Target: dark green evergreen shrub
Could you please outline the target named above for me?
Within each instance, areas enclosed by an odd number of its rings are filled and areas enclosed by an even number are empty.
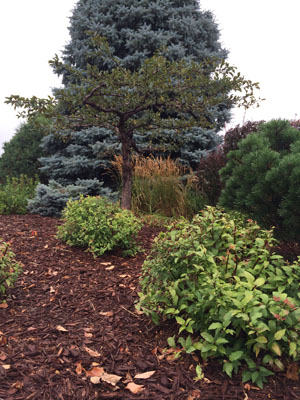
[[[30,123],[23,123],[17,130],[9,142],[5,142],[3,146],[3,153],[0,158],[0,182],[4,183],[7,177],[18,177],[26,173],[26,177],[33,178],[39,175],[39,179],[44,179],[43,174],[39,171],[40,163],[38,160],[43,154],[43,150],[39,147],[44,134]]]
[[[108,201],[107,199],[100,197],[88,197],[84,198],[81,196],[79,200],[68,201],[67,205],[63,212],[64,225],[58,227],[58,237],[69,245],[86,248],[96,256],[100,256],[106,252],[115,249],[122,249],[125,255],[133,255],[137,253],[137,248],[135,239],[142,226],[141,222],[134,215],[131,211],[123,210],[117,205]]]
[[[240,142],[238,149],[228,153],[228,161],[226,165],[220,172],[225,186],[220,198],[220,204],[228,209],[237,210],[247,214],[258,221],[264,227],[276,227],[276,234],[282,237],[299,240],[300,236],[300,226],[299,222],[300,208],[298,189],[300,173],[298,160],[300,155],[300,131],[291,127],[290,122],[283,120],[274,120],[260,126],[258,132],[250,135]]]
[[[28,202],[28,211],[33,214],[39,214],[43,216],[47,216],[60,217],[63,210],[70,199],[79,199],[80,195],[89,196],[93,196],[100,195],[105,196],[113,200],[117,200],[117,193],[113,192],[109,189],[103,187],[103,184],[96,179],[92,180],[82,180],[78,179],[74,185],[68,185],[64,186],[53,180],[50,181],[48,186],[41,184],[37,186],[35,197]]]
[[[0,299],[4,297],[6,293],[8,288],[12,287],[18,276],[21,271],[22,267],[20,263],[16,262],[15,258],[15,254],[10,250],[10,245],[4,242],[0,239]]]
[[[225,372],[230,376],[246,363],[248,368],[243,373],[243,381],[251,380],[261,387],[267,376],[273,374],[272,370],[284,369],[284,358],[291,357],[298,361],[300,357],[300,298],[299,294],[300,274],[299,258],[297,263],[287,264],[281,256],[274,254],[270,250],[275,242],[271,231],[262,231],[258,225],[251,220],[246,221],[238,214],[229,215],[220,209],[209,207],[194,218],[191,223],[182,220],[169,226],[168,230],[158,236],[142,268],[140,302],[139,306],[157,322],[160,316],[176,320],[179,332],[184,334],[176,340],[174,336],[168,340],[170,346],[177,347],[178,342],[187,353],[199,351],[204,359],[211,357],[219,358]],[[199,366],[198,375],[201,371]]]
[[[25,175],[21,175],[18,177],[7,177],[6,182],[0,185],[0,214],[27,214],[27,206],[28,200],[34,197],[35,190],[38,184],[38,180]]]

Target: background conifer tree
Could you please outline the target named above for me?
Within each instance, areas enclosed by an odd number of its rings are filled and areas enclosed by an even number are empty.
[[[43,132],[30,123],[24,123],[19,126],[11,139],[3,144],[3,153],[0,158],[0,181],[4,183],[7,177],[18,177],[23,174],[25,174],[29,177],[39,176],[39,180],[44,180],[45,176],[39,169],[41,165],[38,160],[44,153],[40,146],[43,136]]]
[[[197,1],[191,0],[176,1],[169,0],[79,0],[71,15],[69,28],[71,39],[63,51],[63,62],[81,70],[86,70],[88,64],[95,65],[101,70],[106,70],[112,67],[110,58],[96,56],[88,33],[92,31],[107,38],[113,55],[119,59],[122,66],[134,70],[140,66],[143,60],[150,57],[159,49],[164,48],[164,54],[170,61],[185,58],[200,61],[209,57],[226,58],[228,52],[223,49],[219,41],[219,31],[211,12],[201,10]],[[76,169],[80,178],[84,178],[84,171],[88,172],[86,179],[91,178],[91,172],[95,172],[94,177],[107,181],[107,175],[102,175],[103,167],[108,165],[113,153],[112,148],[116,152],[118,147],[114,135],[96,128],[89,136],[85,130],[71,135],[73,139],[64,142],[55,138],[44,140],[43,149],[49,155],[42,159],[43,170],[52,178],[69,181],[71,177],[77,178]],[[212,129],[195,127],[179,137],[174,131],[164,131],[162,135],[154,136],[149,131],[149,137],[136,135],[136,141],[140,150],[147,154],[166,154],[179,159],[185,164],[195,167],[201,158],[206,155],[207,151],[215,148],[220,141],[217,131],[229,120],[228,106],[220,104],[214,111],[212,120],[217,125]],[[63,82],[66,86],[71,82],[67,72],[57,69],[56,72],[63,75]],[[95,168],[90,169],[91,164],[103,166]],[[84,162],[89,168],[82,167]]]

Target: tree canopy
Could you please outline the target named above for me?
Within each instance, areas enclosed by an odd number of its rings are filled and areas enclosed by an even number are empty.
[[[50,128],[60,131],[75,130],[96,126],[111,129],[120,141],[122,146],[123,173],[122,192],[122,208],[130,208],[131,202],[132,169],[131,158],[132,151],[138,150],[134,138],[134,132],[160,131],[164,129],[173,129],[180,132],[200,124],[207,126],[215,122],[209,123],[207,117],[213,107],[222,102],[232,105],[234,104],[248,106],[255,104],[254,90],[259,85],[246,79],[227,63],[212,59],[200,63],[186,60],[170,61],[159,53],[145,60],[139,69],[133,71],[122,66],[117,58],[112,55],[105,40],[97,35],[91,38],[96,52],[110,58],[113,68],[107,71],[99,70],[97,66],[88,65],[86,71],[81,71],[63,62],[56,56],[50,63],[54,69],[65,70],[72,79],[72,83],[65,87],[57,90],[55,97],[49,96],[46,100],[35,97],[27,99],[14,94],[6,100],[16,108],[23,108],[19,115],[31,118],[37,115],[42,115],[51,120]]]

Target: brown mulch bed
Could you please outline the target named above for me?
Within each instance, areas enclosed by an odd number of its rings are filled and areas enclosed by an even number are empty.
[[[71,248],[56,239],[56,226],[61,222],[57,219],[31,215],[19,216],[0,216],[0,237],[10,242],[18,260],[23,263],[24,268],[14,288],[10,289],[6,309],[2,302],[0,309],[0,399],[26,400],[63,399],[148,399],[255,400],[272,399],[281,400],[300,399],[300,382],[288,380],[283,372],[270,379],[263,390],[242,383],[240,374],[231,379],[225,375],[217,362],[209,361],[203,365],[205,379],[200,382],[194,382],[196,358],[189,355],[182,356],[179,360],[174,360],[174,353],[166,353],[162,350],[167,348],[167,338],[176,331],[172,322],[165,322],[158,326],[154,325],[149,318],[136,312],[134,305],[138,298],[138,281],[145,254],[140,254],[134,258],[123,258],[119,252],[111,253],[96,259],[89,253],[77,248]],[[142,229],[139,239],[144,248],[149,249],[158,229],[146,226]],[[103,368],[108,375],[97,384],[91,382],[91,371],[96,372],[96,368]],[[141,387],[139,393],[135,394],[125,387],[132,381]],[[138,374],[155,370],[153,375],[147,379],[133,378]],[[111,374],[121,377],[115,387],[104,379],[111,381]]]

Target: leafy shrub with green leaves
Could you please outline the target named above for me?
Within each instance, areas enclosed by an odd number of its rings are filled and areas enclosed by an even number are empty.
[[[265,228],[276,227],[275,234],[287,239],[300,240],[300,227],[299,223],[300,211],[299,195],[300,171],[300,131],[292,127],[288,120],[274,120],[260,126],[259,131],[248,136],[240,142],[238,149],[227,153],[228,161],[225,167],[220,171],[222,179],[225,185],[220,198],[220,205],[228,209],[240,211],[255,219]]]
[[[7,289],[13,285],[17,278],[20,272],[21,268],[21,264],[17,263],[14,257],[15,257],[14,253],[9,249],[9,244],[6,243],[0,240],[0,299],[5,296]]]
[[[195,216],[191,224],[184,220],[170,226],[167,232],[160,234],[143,266],[139,307],[143,308],[158,323],[160,315],[175,319],[183,336],[177,340],[188,354],[198,350],[204,360],[210,357],[219,357],[223,362],[223,370],[230,376],[238,371],[244,360],[248,367],[243,373],[243,381],[251,380],[261,388],[267,376],[273,374],[273,370],[284,369],[282,357],[289,356],[296,360],[300,359],[300,295],[299,291],[300,277],[299,263],[287,264],[282,257],[270,252],[275,240],[272,235],[272,231],[264,231],[252,220],[245,221],[239,214],[229,215],[219,208],[208,207],[199,215]],[[169,338],[169,345],[176,347],[175,338]]]
[[[7,177],[6,182],[0,185],[0,214],[27,214],[27,204],[29,199],[33,198],[35,193],[35,189],[38,183],[38,180],[27,176],[23,174],[18,177]]]
[[[137,253],[136,237],[142,226],[141,222],[134,215],[130,210],[123,210],[117,205],[102,197],[85,197],[81,196],[79,200],[69,200],[66,207],[63,211],[64,224],[58,227],[58,237],[69,245],[74,246],[85,247],[97,257],[113,249],[119,248],[124,250],[123,255],[133,255]]]

